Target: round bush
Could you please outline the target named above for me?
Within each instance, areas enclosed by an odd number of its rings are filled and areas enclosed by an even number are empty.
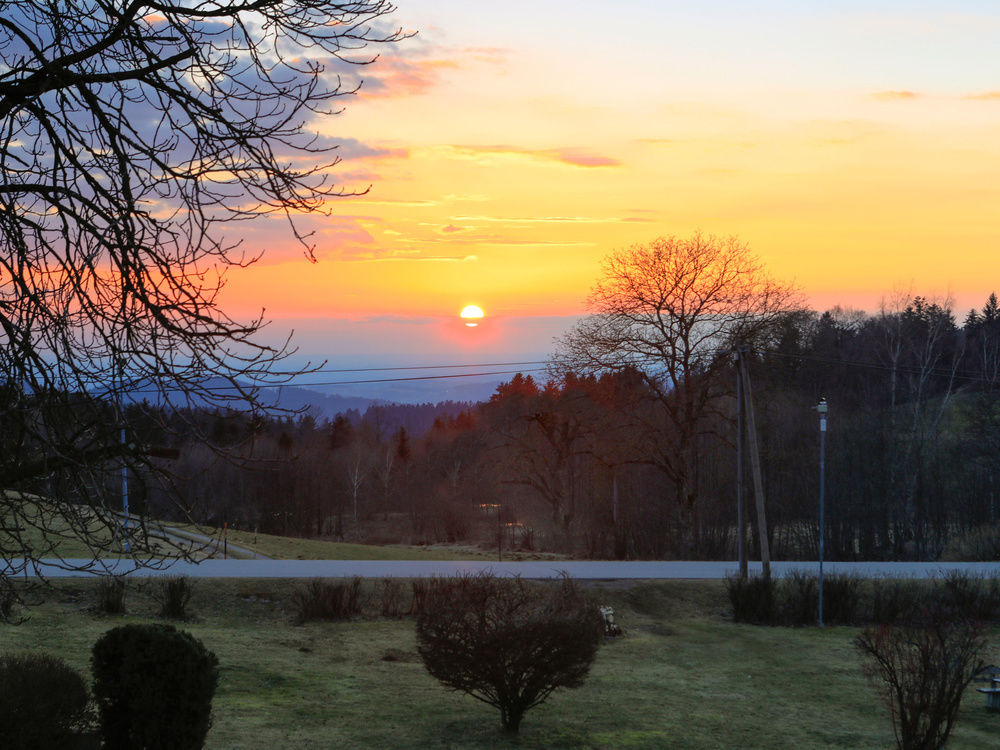
[[[0,746],[5,750],[43,750],[78,747],[83,739],[81,733],[88,729],[90,722],[88,690],[84,678],[60,659],[46,654],[24,654],[0,656]]]
[[[108,630],[94,645],[92,656],[94,695],[98,708],[105,750],[201,750],[210,725],[211,703],[218,680],[218,663],[215,655],[190,634],[165,624],[129,625]]]

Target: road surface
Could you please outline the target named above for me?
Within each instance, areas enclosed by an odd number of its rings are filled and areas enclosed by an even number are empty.
[[[329,578],[357,576],[365,578],[449,576],[490,571],[498,575],[537,579],[554,578],[564,574],[576,579],[606,580],[627,579],[722,579],[739,571],[736,561],[570,561],[490,562],[484,561],[260,560],[208,559],[198,563],[182,561],[158,562],[155,567],[142,567],[130,560],[103,559],[95,562],[87,560],[42,561],[36,571],[29,566],[28,575],[55,578],[110,574],[144,577],[181,575],[200,578]],[[894,563],[872,562],[834,563],[828,562],[824,564],[824,575],[846,573],[869,577],[927,578],[958,570],[977,575],[1000,576],[1000,562],[982,563]],[[818,572],[818,562],[772,562],[772,575],[784,576],[793,571]],[[760,573],[760,563],[750,563],[750,574]],[[2,569],[5,574],[18,569],[20,561],[14,560],[12,567]]]

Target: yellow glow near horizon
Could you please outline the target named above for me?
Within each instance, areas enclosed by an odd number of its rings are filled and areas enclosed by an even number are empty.
[[[588,32],[523,35],[500,5],[415,1],[408,4],[407,27],[445,29],[474,46],[456,47],[430,34],[406,55],[387,55],[363,71],[371,80],[341,116],[317,121],[321,135],[344,143],[344,163],[330,174],[334,181],[363,194],[333,202],[329,219],[309,217],[302,223],[320,263],[308,263],[277,220],[240,226],[247,251],[268,250],[260,266],[234,270],[220,298],[226,310],[250,316],[264,308],[268,317],[436,319],[464,345],[479,345],[512,318],[579,315],[608,252],[665,235],[735,235],[749,245],[771,275],[799,286],[812,306],[820,310],[839,304],[875,311],[881,298],[902,287],[927,296],[952,296],[958,317],[1000,287],[1000,227],[994,218],[1000,195],[994,167],[1000,157],[1000,104],[995,59],[968,50],[988,50],[994,13],[937,23],[936,13],[899,5],[897,23],[819,9],[770,15],[766,23],[733,2],[733,13],[710,17],[666,4],[626,2],[650,34],[629,38],[639,61],[622,82],[618,66],[579,65],[593,41]],[[748,57],[734,39],[748,38],[748,27],[773,40],[773,55]],[[468,294],[492,314],[473,335],[457,336],[483,319],[452,315]],[[534,21],[561,30],[562,10],[550,3]],[[687,28],[667,47],[652,30]],[[605,80],[605,96],[594,100],[595,80]],[[830,66],[830,59],[867,62]]]

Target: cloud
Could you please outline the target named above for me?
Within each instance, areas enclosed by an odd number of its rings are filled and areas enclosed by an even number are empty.
[[[318,133],[307,136],[303,134],[300,145],[308,150],[293,147],[279,140],[275,140],[272,146],[275,156],[297,162],[319,163],[328,162],[338,159],[342,161],[361,159],[405,158],[409,156],[408,149],[385,145],[373,145],[354,138],[329,135]],[[319,121],[312,121],[311,125],[316,126]]]
[[[496,157],[512,157],[555,162],[583,168],[612,167],[621,166],[621,161],[615,158],[593,153],[585,149],[570,147],[542,149],[532,149],[502,144],[496,145],[450,145],[445,147],[457,157],[474,159]]]
[[[505,64],[508,58],[508,50],[498,47],[448,47],[432,44],[423,44],[415,47],[396,47],[384,54],[354,63],[336,58],[324,60],[325,73],[331,86],[338,84],[343,94],[355,94],[364,99],[424,95],[439,83],[444,73],[480,65],[497,66]]]
[[[552,223],[561,224],[574,223],[587,224],[620,222],[626,220],[616,217],[556,216],[533,217],[511,217],[480,215],[464,215],[451,217],[451,221],[468,222],[483,222],[516,224],[520,223],[527,224]]]
[[[972,94],[963,95],[962,99],[978,101],[1000,101],[1000,90],[995,90],[993,91],[988,91]]]
[[[458,255],[424,255],[422,250],[412,249],[368,248],[353,248],[348,251],[343,252],[338,256],[338,260],[353,262],[385,262],[389,261],[402,262],[473,262],[478,260],[478,256],[466,254]]]
[[[361,81],[360,95],[365,98],[411,96],[422,95],[430,91],[438,81],[442,70],[455,69],[460,66],[456,61],[448,59],[410,59],[398,56],[387,56],[378,60],[366,69]]]
[[[342,137],[330,139],[335,141],[336,152],[342,160],[359,159],[406,158],[409,154],[408,149],[382,146],[373,146],[353,138]]]
[[[879,101],[887,102],[892,101],[901,101],[922,98],[923,94],[908,90],[887,90],[870,94],[870,98]]]

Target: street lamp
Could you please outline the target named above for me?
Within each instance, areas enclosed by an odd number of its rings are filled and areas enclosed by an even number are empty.
[[[819,588],[818,621],[819,627],[823,627],[823,581],[824,541],[825,532],[824,525],[825,509],[824,505],[825,463],[825,437],[827,426],[826,418],[828,409],[826,400],[822,399],[816,408],[819,415],[820,443],[820,491],[819,495],[820,507],[819,538]]]

